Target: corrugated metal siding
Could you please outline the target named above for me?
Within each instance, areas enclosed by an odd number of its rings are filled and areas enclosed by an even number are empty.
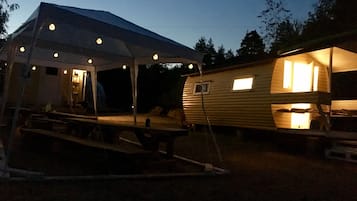
[[[203,81],[209,81],[210,85],[209,94],[204,95],[204,102],[208,117],[213,125],[261,128],[275,128],[271,112],[270,91],[270,86],[273,69],[273,62],[268,62],[270,63],[260,64],[255,66],[242,68],[238,68],[226,71],[209,74],[203,76]],[[194,95],[194,85],[201,80],[200,76],[191,76],[186,79],[183,94],[183,105],[187,121],[190,123],[199,124],[207,124],[202,110],[201,97],[200,95]],[[252,90],[246,91],[232,91],[233,81],[237,78],[243,77],[246,76],[254,76],[253,86]]]

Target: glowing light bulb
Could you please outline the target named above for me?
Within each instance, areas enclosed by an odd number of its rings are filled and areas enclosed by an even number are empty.
[[[54,52],[53,56],[54,58],[58,58],[59,57],[59,53],[58,52]]]
[[[36,66],[32,66],[32,70],[34,71],[38,68]]]
[[[66,69],[63,71],[64,75],[67,75],[68,73],[68,71]]]
[[[124,64],[122,67],[123,70],[126,70],[127,68],[126,64],[125,66]]]
[[[193,64],[189,64],[188,67],[191,71],[194,67],[194,65]]]
[[[19,51],[23,53],[24,52],[26,51],[25,47],[23,46],[22,45],[19,49]]]
[[[94,61],[90,58],[86,61],[90,64],[94,63],[92,62]]]
[[[159,55],[156,53],[152,55],[154,56],[152,57],[154,61],[157,61],[159,59]]]
[[[51,31],[55,31],[56,29],[56,28],[55,24],[51,23],[50,25],[49,23],[48,29]]]
[[[96,39],[96,44],[99,45],[103,44],[103,39],[99,37]]]

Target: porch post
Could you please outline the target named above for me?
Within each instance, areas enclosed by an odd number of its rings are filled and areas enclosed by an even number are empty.
[[[134,125],[138,124],[137,123],[137,96],[138,92],[137,86],[138,68],[138,64],[136,60],[134,58],[133,64],[130,69],[131,80],[132,90],[132,99],[133,105],[132,103],[133,117]]]
[[[91,80],[93,100],[93,106],[95,114],[96,117],[98,115],[97,110],[97,75],[96,68],[93,68],[95,69],[91,71]]]

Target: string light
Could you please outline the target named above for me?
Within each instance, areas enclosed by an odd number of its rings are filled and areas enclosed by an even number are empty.
[[[59,53],[58,52],[54,52],[53,56],[54,58],[58,58],[59,57]]]
[[[156,53],[154,53],[152,58],[153,58],[154,61],[157,61],[159,59],[159,55]]]
[[[194,67],[194,65],[193,64],[189,64],[188,67],[191,71]]]
[[[23,46],[22,45],[19,49],[19,51],[23,53],[24,52],[26,51],[25,47]]]
[[[86,61],[90,64],[94,63],[92,62],[94,61],[90,58]]]
[[[123,70],[126,70],[127,68],[126,64],[125,66],[124,64],[122,67]]]
[[[56,29],[56,28],[55,24],[51,23],[48,27],[49,30],[51,31],[55,31]]]
[[[96,39],[96,44],[98,45],[102,45],[103,43],[103,39],[99,37]]]

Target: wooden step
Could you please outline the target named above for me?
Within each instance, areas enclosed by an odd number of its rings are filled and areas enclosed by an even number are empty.
[[[350,162],[357,163],[357,148],[345,146],[335,146],[333,147],[325,150],[325,154],[326,158],[330,159],[334,159],[346,161]]]

